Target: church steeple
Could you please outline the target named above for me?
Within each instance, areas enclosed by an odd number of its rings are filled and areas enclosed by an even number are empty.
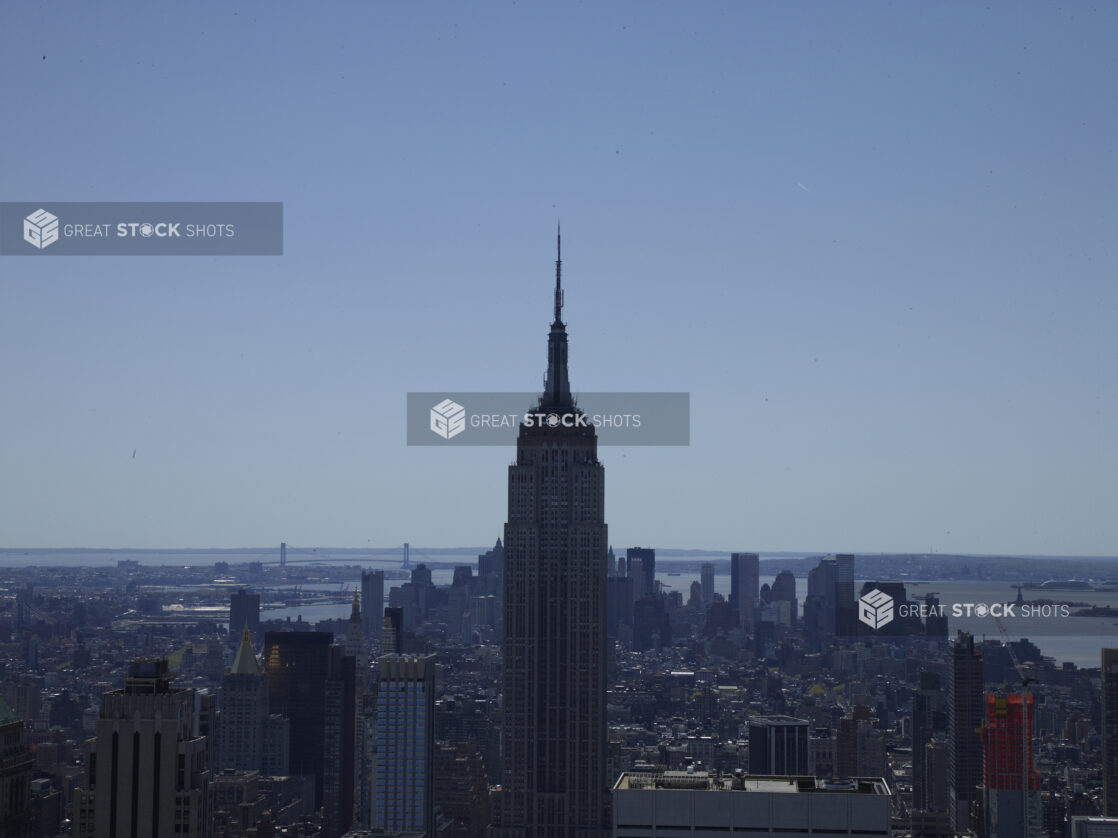
[[[561,318],[564,297],[561,285],[561,231],[557,229],[556,283],[554,301],[554,319],[551,325],[548,343],[548,366],[543,393],[540,400],[540,408],[569,408],[574,406],[569,387],[567,363],[567,336],[565,326]]]

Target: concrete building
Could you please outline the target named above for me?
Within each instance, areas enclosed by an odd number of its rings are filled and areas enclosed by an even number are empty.
[[[246,623],[242,630],[242,638],[231,669],[222,680],[218,732],[216,770],[259,771],[264,768],[264,738],[269,716],[268,691],[267,679],[255,656],[249,627]]]
[[[827,835],[891,836],[891,794],[883,778],[857,778],[842,780],[825,780],[807,776],[776,777],[747,774],[719,775],[702,772],[667,771],[662,773],[624,772],[613,788],[613,838],[680,838],[699,834],[713,838],[750,838]]]
[[[118,835],[183,836],[205,838],[211,834],[211,814],[209,808],[209,767],[207,761],[209,746],[205,736],[199,734],[195,706],[195,690],[172,687],[166,659],[135,661],[123,689],[103,694],[96,739],[87,742],[81,784],[75,793],[75,836],[82,838]]]

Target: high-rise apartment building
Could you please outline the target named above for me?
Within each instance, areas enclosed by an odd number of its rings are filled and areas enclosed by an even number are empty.
[[[1032,695],[1013,694],[1006,696],[985,694],[985,722],[982,727],[983,757],[983,809],[986,838],[1041,838],[1042,826],[1039,775],[1033,764],[1032,741],[1034,704]]]
[[[315,808],[322,807],[324,759],[326,680],[329,652],[334,636],[328,632],[265,632],[265,668],[268,678],[269,703],[271,712],[286,715],[290,725],[289,765],[291,774],[311,775],[315,777]]]
[[[583,415],[572,397],[568,380],[566,327],[562,320],[561,260],[557,259],[554,316],[549,335],[547,373],[537,412],[557,419],[520,425],[515,463],[509,467],[508,520],[505,529],[503,653],[503,770],[499,836],[506,838],[594,838],[608,834],[608,780],[606,776],[606,584],[607,528],[604,518],[604,470],[598,459],[595,427],[576,418]]]
[[[432,834],[434,823],[434,700],[435,656],[393,655],[379,657],[377,665],[376,706],[376,748],[373,784],[373,827],[387,831]]]

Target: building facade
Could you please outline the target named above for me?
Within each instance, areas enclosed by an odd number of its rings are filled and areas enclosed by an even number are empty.
[[[582,416],[571,395],[567,370],[567,333],[562,319],[561,262],[557,259],[554,315],[548,342],[548,370],[537,413],[557,417],[554,425],[546,421],[520,426],[515,464],[509,467],[508,520],[505,529],[503,652],[503,772],[498,835],[508,838],[595,838],[608,833],[608,790],[606,772],[606,585],[607,529],[604,518],[604,470],[598,459],[594,426],[565,418]]]
[[[1103,811],[1105,816],[1118,818],[1118,649],[1108,648],[1101,651],[1101,676],[1102,728],[1104,799]]]
[[[208,837],[211,833],[208,754],[209,746],[205,736],[199,734],[195,706],[195,690],[172,687],[166,659],[135,661],[123,689],[103,694],[96,738],[87,742],[81,784],[75,793],[75,836],[82,838],[144,835],[153,838]]]
[[[758,603],[759,591],[759,557],[757,553],[739,552],[731,554],[730,561],[731,576],[730,605],[738,611],[740,621],[743,626],[751,625],[753,610]]]
[[[413,832],[430,834],[434,827],[434,700],[435,656],[393,655],[379,657],[376,691],[376,746],[373,781],[373,827],[390,832]]]

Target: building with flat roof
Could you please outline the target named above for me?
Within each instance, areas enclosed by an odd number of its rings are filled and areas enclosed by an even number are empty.
[[[719,774],[704,772],[668,771],[664,772],[624,772],[613,788],[613,838],[680,838],[698,833],[711,838],[759,838],[766,836],[856,835],[861,836],[891,836],[891,791],[882,778],[819,779],[807,776],[766,776],[741,773]]]

